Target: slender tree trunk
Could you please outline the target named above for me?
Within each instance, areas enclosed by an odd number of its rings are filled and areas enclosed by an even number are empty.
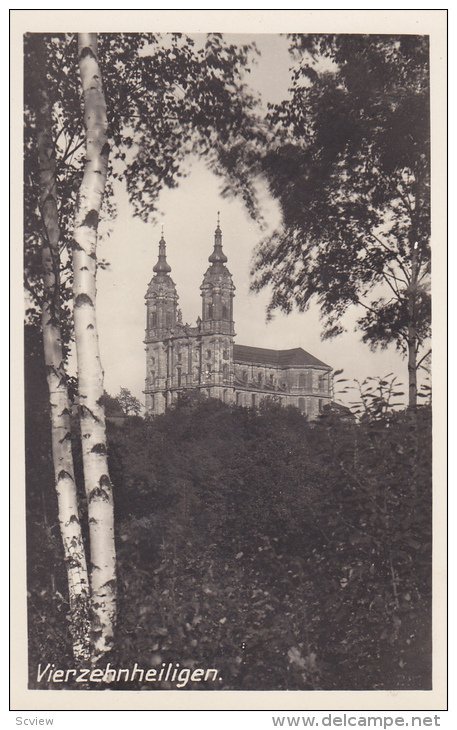
[[[421,166],[417,166],[414,171],[415,182],[414,187],[414,208],[412,214],[409,241],[411,253],[411,279],[407,296],[408,319],[407,340],[409,408],[414,411],[417,407],[417,373],[418,367],[417,358],[418,346],[417,319],[418,315],[417,308],[419,293],[419,276],[422,265],[420,251],[424,242],[420,240],[420,236],[430,236],[429,224],[424,232],[424,215],[428,216],[424,211],[429,211],[429,188],[426,182],[429,178],[430,171],[425,163]]]
[[[116,618],[116,588],[113,495],[112,485],[108,472],[104,408],[102,404],[103,390],[103,373],[99,351],[95,304],[96,298],[96,248],[99,216],[105,190],[109,152],[106,107],[97,55],[97,34],[81,33],[78,37],[78,55],[83,97],[86,138],[86,157],[83,177],[76,206],[73,248],[74,300],[74,314],[79,393],[79,402],[85,487],[87,496],[90,537],[93,661],[97,661],[103,654],[112,648],[114,627]]]
[[[417,339],[415,335],[413,327],[408,327],[408,338],[407,342],[408,354],[408,400],[409,408],[414,409],[417,407],[417,354],[416,350],[417,346]]]
[[[52,134],[52,110],[46,86],[45,69],[45,54],[42,39],[38,37],[36,43],[37,78],[36,103],[37,148],[39,165],[40,207],[44,230],[42,252],[44,295],[42,310],[42,327],[46,373],[50,399],[52,451],[58,506],[58,516],[63,544],[68,583],[71,628],[73,641],[73,652],[76,659],[85,662],[89,657],[89,589],[86,559],[80,524],[71,445],[70,411],[60,329],[60,295],[59,252],[60,234],[56,187],[56,167],[55,152]]]
[[[408,405],[411,410],[415,410],[417,406],[417,348],[418,340],[416,328],[417,318],[417,307],[419,276],[418,245],[416,237],[416,229],[415,220],[413,222],[410,238],[411,254],[411,279],[407,296],[408,319],[407,338],[408,380]]]

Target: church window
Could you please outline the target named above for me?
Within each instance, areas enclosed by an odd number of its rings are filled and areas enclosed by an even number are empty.
[[[224,359],[228,359],[229,357],[229,353],[228,349],[224,349],[223,352],[223,357]]]
[[[152,327],[156,327],[157,325],[157,313],[155,312],[151,312],[150,319],[150,326]]]
[[[213,318],[213,304],[211,303],[209,303],[207,309],[208,314],[208,318],[211,319]]]
[[[223,305],[222,310],[222,318],[224,319],[228,319],[228,310],[226,305]]]
[[[257,380],[259,385],[261,385],[262,381],[262,374],[260,371],[257,375]]]
[[[182,353],[180,352],[178,352],[177,359],[178,359],[178,363],[182,363]]]
[[[236,392],[236,405],[239,406],[240,404],[240,393],[238,392]]]
[[[207,349],[206,354],[207,359],[210,359],[212,355],[212,353],[210,349]]]
[[[166,323],[167,327],[171,327],[172,325],[173,319],[172,314],[171,312],[167,312],[166,315]]]
[[[270,384],[271,385],[275,384],[274,383],[274,374],[272,373],[271,372],[269,376]]]
[[[226,380],[228,379],[228,375],[229,375],[228,371],[228,367],[227,363],[224,363],[223,366],[223,379]]]
[[[257,394],[253,393],[251,395],[251,402],[253,409],[256,405],[256,395]]]
[[[245,369],[245,371],[243,371],[242,376],[243,381],[246,382],[248,381],[248,373]]]
[[[321,413],[323,409],[324,400],[320,398],[318,400],[318,407],[319,413]]]
[[[313,382],[312,377],[312,372],[310,371],[305,371],[307,372],[300,373],[299,376],[299,387],[308,390],[312,390],[312,386]]]
[[[177,375],[177,383],[178,387],[181,387],[181,377],[182,379],[181,372],[181,368],[178,368]]]
[[[306,400],[304,397],[300,397],[298,400],[298,406],[301,413],[306,414],[307,412],[306,404]]]

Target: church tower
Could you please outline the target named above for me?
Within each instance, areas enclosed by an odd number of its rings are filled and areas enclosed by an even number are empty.
[[[166,243],[164,239],[162,229],[162,234],[159,244],[159,253],[158,260],[153,269],[154,275],[150,282],[145,296],[147,311],[146,331],[145,335],[146,357],[145,405],[147,413],[162,413],[166,407],[166,390],[169,386],[168,380],[170,367],[169,358],[169,349],[166,344],[176,326],[178,317],[178,311],[177,307],[178,297],[175,284],[170,276],[171,268],[166,259]]]
[[[234,377],[233,354],[233,342],[235,334],[233,316],[233,302],[235,289],[230,272],[226,266],[227,258],[222,249],[222,233],[218,214],[217,226],[215,231],[213,251],[209,257],[210,266],[204,275],[201,287],[202,305],[202,316],[200,325],[201,341],[201,365],[202,383],[206,388],[208,396],[221,399],[226,402],[232,402],[234,395],[233,383]]]
[[[235,287],[233,283],[231,274],[225,265],[228,260],[222,249],[222,233],[218,214],[217,227],[215,231],[213,252],[208,259],[211,265],[205,273],[201,287],[202,305],[202,332],[224,334],[234,337],[233,302]]]

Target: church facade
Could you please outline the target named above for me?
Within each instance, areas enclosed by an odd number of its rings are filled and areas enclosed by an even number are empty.
[[[201,287],[202,313],[194,327],[183,323],[178,304],[178,296],[175,284],[170,276],[171,270],[166,258],[166,245],[163,235],[159,243],[159,255],[145,296],[147,312],[145,340],[146,356],[145,404],[147,415],[160,415],[187,390],[198,389],[207,397],[246,407],[257,407],[266,397],[285,405],[295,406],[311,420],[317,417],[325,405],[331,401],[331,368],[301,348],[277,350],[235,344],[234,311],[235,289],[222,246],[222,233],[218,222],[215,233],[213,250],[208,260],[210,265],[204,275]]]

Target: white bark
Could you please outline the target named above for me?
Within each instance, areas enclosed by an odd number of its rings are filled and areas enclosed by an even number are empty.
[[[82,86],[86,135],[86,157],[83,177],[76,206],[73,252],[75,334],[78,372],[79,402],[85,487],[87,497],[90,539],[93,661],[97,661],[103,654],[112,648],[113,634],[116,617],[116,586],[113,499],[112,486],[108,471],[104,409],[101,400],[104,392],[102,368],[99,351],[96,317],[96,254],[98,222],[105,189],[109,148],[107,137],[107,123],[106,108],[98,59],[96,34],[82,33],[78,35],[79,66]]]
[[[37,39],[37,101],[36,108],[37,146],[39,164],[40,208],[44,228],[42,252],[44,295],[42,310],[42,328],[46,371],[50,400],[52,450],[58,506],[58,517],[64,550],[64,557],[67,570],[71,627],[75,660],[85,662],[89,657],[89,589],[86,559],[80,524],[71,445],[71,426],[66,374],[64,366],[60,326],[59,257],[60,234],[56,187],[56,165],[52,132],[52,112],[45,81],[45,61],[41,39]]]

